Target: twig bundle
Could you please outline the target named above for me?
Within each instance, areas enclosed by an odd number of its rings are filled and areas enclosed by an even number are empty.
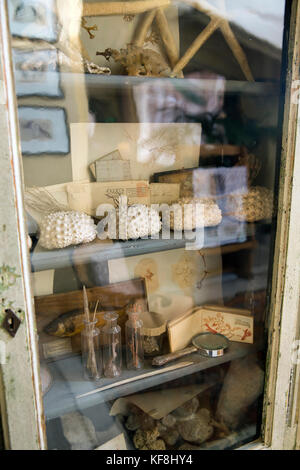
[[[90,314],[87,294],[85,285],[83,287],[83,291],[84,313],[86,325],[87,339],[87,360],[86,365],[87,371],[91,373],[92,377],[96,378],[99,376],[96,356],[94,340],[94,324],[99,301],[97,301],[95,308],[92,323],[90,319]]]
[[[30,208],[42,213],[49,213],[59,211],[65,211],[69,210],[68,206],[60,203],[56,199],[46,188],[33,187],[25,190],[25,207]]]

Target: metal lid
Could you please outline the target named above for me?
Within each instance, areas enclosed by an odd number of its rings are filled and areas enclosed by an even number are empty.
[[[217,333],[205,332],[199,334],[193,338],[192,342],[194,346],[198,348],[200,354],[206,357],[218,357],[223,356],[225,351],[229,345],[229,341],[224,335]]]

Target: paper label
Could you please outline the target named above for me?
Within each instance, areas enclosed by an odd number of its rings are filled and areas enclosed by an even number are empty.
[[[178,184],[150,183],[150,192],[151,204],[171,204],[177,202],[179,198],[180,189],[180,185]]]
[[[104,444],[101,445],[94,450],[127,450],[127,448],[125,438],[123,433],[122,433],[117,436]]]
[[[150,194],[149,183],[146,181],[126,181],[124,182],[94,183],[71,183],[67,184],[68,202],[71,210],[82,211],[90,215],[95,215],[97,207],[101,204],[112,204],[114,207],[114,202],[118,201],[119,197],[123,195],[128,197],[128,204],[143,204],[148,205],[150,201]]]
[[[62,339],[43,344],[43,351],[45,359],[48,359],[72,353],[72,346],[70,337],[65,339]]]

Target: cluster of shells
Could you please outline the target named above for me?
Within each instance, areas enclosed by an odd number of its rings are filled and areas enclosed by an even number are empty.
[[[239,191],[228,196],[227,201],[227,213],[240,221],[253,222],[265,219],[269,219],[272,218],[273,212],[273,194],[271,190],[263,187],[256,186],[251,188],[243,193]]]
[[[183,450],[192,445],[198,446],[210,439],[214,432],[214,429],[217,424],[213,419],[209,410],[199,406],[199,400],[195,397],[187,402],[160,420],[156,420],[133,405],[130,408],[130,413],[125,422],[125,427],[130,431],[134,431],[133,441],[136,448],[140,450],[163,450],[176,447]]]
[[[175,210],[170,212],[170,228],[175,231],[184,229],[187,230],[193,230],[197,228],[215,226],[220,224],[222,220],[222,212],[214,200],[207,198],[187,198],[181,198],[177,203],[179,210]],[[197,205],[201,209],[198,217],[197,214]]]
[[[161,229],[161,222],[159,213],[155,210],[145,205],[131,205],[127,211],[119,211],[118,217],[119,221],[119,239],[125,240],[142,238],[147,236],[154,235],[159,233]]]
[[[96,236],[96,227],[91,217],[83,213],[75,211],[57,211],[59,212],[48,213],[43,219],[40,224],[40,236],[39,241],[41,246],[47,249],[63,248],[72,245],[77,245],[77,244],[90,242],[94,240]]]

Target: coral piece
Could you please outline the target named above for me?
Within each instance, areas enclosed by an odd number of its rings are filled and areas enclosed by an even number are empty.
[[[150,416],[146,413],[145,413],[139,408],[133,405],[131,405],[130,409],[130,413],[126,421],[125,425],[128,430],[135,431],[139,429],[143,430],[144,431],[150,431],[156,428],[156,426],[157,422]]]
[[[46,215],[41,222],[40,227],[40,237],[39,241],[41,246],[48,249],[63,248],[72,245],[77,245],[77,244],[90,242],[96,238],[96,227],[91,217],[83,213],[72,211],[60,211]]]
[[[155,448],[155,444],[159,436],[159,432],[157,426],[155,429],[151,430],[144,430],[138,429],[135,434],[133,438],[133,441],[136,448],[142,450],[154,449]],[[163,447],[164,443],[163,441],[156,444],[162,451],[161,447]]]
[[[249,406],[260,396],[263,391],[264,377],[264,372],[256,363],[255,358],[251,357],[246,357],[246,358],[232,362],[224,380],[223,386],[219,398],[216,415],[218,419],[232,429],[236,429],[242,421]]]
[[[137,46],[129,43],[126,49],[120,49],[120,51],[109,48],[102,52],[97,52],[96,55],[103,55],[108,61],[112,57],[116,62],[121,64],[125,69],[127,74],[131,76],[169,77],[170,76],[171,70],[161,55],[155,51]]]
[[[144,336],[144,352],[149,355],[159,351],[160,349],[158,342],[156,338],[157,337],[148,336]]]
[[[187,420],[182,421],[178,421],[177,425],[177,429],[182,438],[186,441],[193,443],[200,444],[206,441],[213,435],[214,429],[211,420],[211,416],[209,410],[205,409],[200,409],[196,414],[194,418]]]
[[[186,444],[181,445],[178,450],[201,450],[201,447],[190,444],[188,443],[184,443]]]
[[[81,27],[84,29],[88,32],[90,39],[94,39],[95,38],[95,34],[92,33],[99,30],[98,29],[97,25],[89,26],[88,25],[86,19],[84,17],[82,18]]]
[[[199,402],[197,398],[195,396],[193,399],[185,403],[181,406],[172,412],[173,416],[177,418],[177,420],[184,420],[189,419],[194,416],[199,406]]]
[[[162,419],[162,423],[165,427],[170,428],[174,427],[176,423],[176,417],[171,414],[166,416]]]
[[[166,450],[165,442],[161,439],[157,439],[157,440],[153,442],[150,448],[147,447],[147,450]],[[144,450],[146,450],[145,448]]]
[[[177,430],[175,429],[168,429],[167,432],[163,433],[161,433],[161,437],[166,444],[171,447],[173,447],[177,442],[180,436]]]
[[[227,201],[227,213],[240,221],[254,222],[260,220],[272,218],[273,212],[273,194],[271,190],[263,187],[256,186],[248,189],[250,190],[243,192],[235,192],[228,196]]]
[[[195,228],[215,226],[221,223],[222,219],[222,212],[214,200],[207,198],[182,198],[177,203],[180,207],[176,210],[170,212],[170,228],[173,230],[194,230]],[[199,205],[199,216],[197,216],[197,205]],[[189,205],[189,208],[184,206]],[[201,209],[202,206],[203,212]]]
[[[129,207],[127,212],[119,211],[119,239],[125,240],[132,239],[136,239],[159,233],[161,228],[161,223],[159,213],[155,210],[144,205],[134,205]]]
[[[92,62],[86,61],[88,60],[83,60],[83,63],[85,71],[92,74],[105,75],[111,75],[111,69],[108,67],[102,67]]]
[[[135,431],[139,429],[140,427],[140,418],[138,415],[134,414],[130,414],[127,419],[125,425],[126,428],[130,431]]]

